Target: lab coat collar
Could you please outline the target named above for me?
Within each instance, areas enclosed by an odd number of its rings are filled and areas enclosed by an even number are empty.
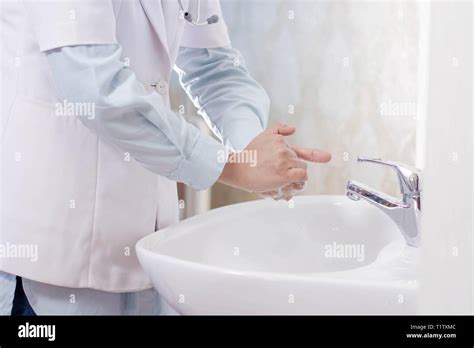
[[[163,47],[166,52],[167,62],[162,62],[169,66],[170,66],[170,54],[168,44],[166,28],[163,9],[162,4],[160,0],[139,0],[146,14],[158,37]]]

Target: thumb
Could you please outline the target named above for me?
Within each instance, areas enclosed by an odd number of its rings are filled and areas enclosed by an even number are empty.
[[[296,130],[296,128],[280,123],[278,123],[266,130],[271,134],[277,134],[281,135],[286,136],[292,135]]]
[[[289,147],[294,150],[298,157],[307,161],[315,162],[316,163],[325,163],[330,161],[332,156],[329,152],[323,150],[306,148],[301,147],[297,145],[293,145]]]

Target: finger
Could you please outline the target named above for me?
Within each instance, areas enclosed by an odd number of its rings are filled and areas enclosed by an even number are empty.
[[[307,162],[303,160],[290,158],[289,160],[290,168],[300,168],[307,169]]]
[[[289,154],[289,158],[297,159],[298,157],[295,151],[292,149],[287,145]]]
[[[285,193],[281,192],[283,191],[275,190],[277,191],[273,191],[261,192],[257,194],[263,198],[269,199],[270,198],[274,200],[281,200],[283,197]]]
[[[276,199],[274,198],[275,196],[275,192],[267,192],[263,193],[258,193],[259,196],[265,199],[270,199],[268,198]]]
[[[271,196],[275,201],[282,200],[282,199],[287,201],[290,200],[293,196],[293,191],[290,184],[286,186],[277,191],[272,191],[275,193]]]
[[[289,195],[292,197],[293,197],[295,193],[302,191],[306,186],[306,182],[295,182],[283,188],[283,194],[285,195]]]
[[[286,195],[292,192],[293,191],[293,187],[292,185],[294,184],[290,184],[286,186],[285,185],[282,189],[281,187],[281,195]]]
[[[292,145],[291,148],[295,151],[299,158],[309,161],[319,163],[325,163],[330,161],[332,156],[329,152],[323,150],[306,148],[301,147],[297,145]]]
[[[295,127],[291,127],[287,125],[279,123],[276,124],[268,129],[267,131],[272,134],[277,134],[281,135],[286,136],[292,135],[296,130],[296,128]]]
[[[306,182],[296,182],[291,185],[294,192],[298,192],[304,190],[306,186]]]
[[[284,200],[288,201],[293,198],[295,193],[300,191],[304,189],[306,186],[306,182],[294,182],[290,184],[283,187],[278,190],[261,192],[257,192],[258,195],[263,198],[268,199],[270,198],[274,200],[280,200],[284,199]]]
[[[300,182],[307,181],[308,179],[307,170],[302,168],[291,168],[290,170],[289,168],[288,175],[289,181],[296,182]]]

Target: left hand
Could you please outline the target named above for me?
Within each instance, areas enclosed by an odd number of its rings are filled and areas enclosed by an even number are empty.
[[[316,150],[304,148],[296,145],[291,145],[293,146],[288,146],[292,153],[291,157],[313,162],[322,163],[328,162],[331,158],[331,154],[325,151]],[[280,200],[282,199],[288,201],[292,199],[295,193],[302,191],[306,188],[306,182],[294,182],[276,190],[264,192],[257,192],[258,195],[264,198],[271,198],[275,200]]]

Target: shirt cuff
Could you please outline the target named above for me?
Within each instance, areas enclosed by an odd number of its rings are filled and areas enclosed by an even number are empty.
[[[225,146],[209,136],[199,135],[197,139],[196,143],[192,152],[181,164],[174,172],[170,174],[170,178],[176,181],[181,182],[198,190],[203,190],[212,186],[219,178],[227,161],[227,156],[228,152]]]
[[[259,118],[255,115],[256,116],[250,116],[243,118],[238,118],[236,114],[236,117],[230,117],[225,126],[225,131],[223,135],[224,140],[227,147],[235,151],[240,151],[246,148],[251,141],[264,130]]]

